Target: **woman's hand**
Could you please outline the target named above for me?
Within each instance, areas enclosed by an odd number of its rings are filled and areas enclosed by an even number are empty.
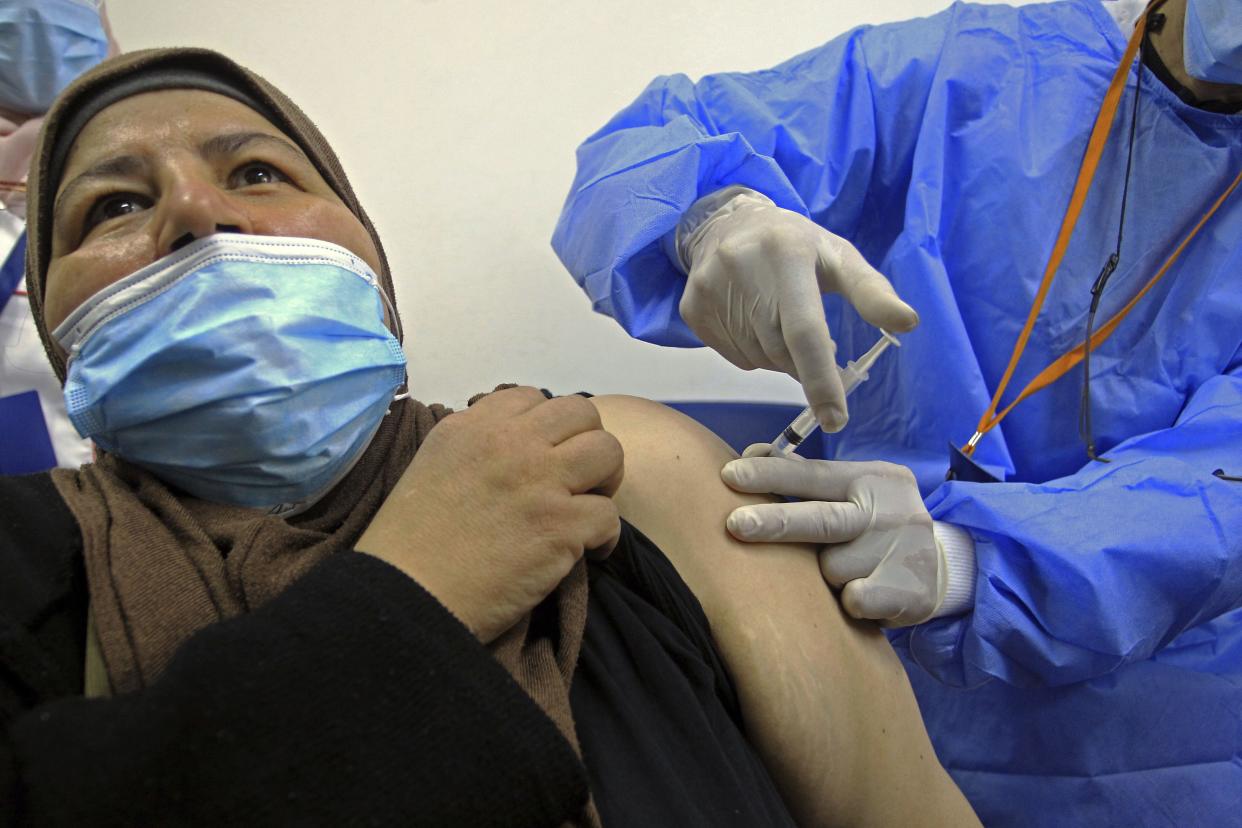
[[[486,643],[496,638],[551,593],[587,550],[611,551],[620,534],[619,514],[611,498],[624,476],[621,444],[604,430],[593,403],[579,396],[547,400],[538,390],[522,387],[491,394],[467,410],[449,416],[433,430],[355,548],[393,564],[420,583]]]

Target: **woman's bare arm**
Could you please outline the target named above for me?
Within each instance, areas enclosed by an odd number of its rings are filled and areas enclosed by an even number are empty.
[[[904,670],[879,628],[847,617],[823,581],[812,547],[789,544],[742,544],[725,532],[725,516],[740,504],[764,502],[762,497],[734,492],[721,482],[718,470],[736,455],[710,431],[670,408],[638,398],[611,396],[593,398],[606,427],[625,448],[626,478],[615,499],[622,515],[660,546],[704,607],[717,645],[737,685],[748,735],[759,751],[800,825],[978,825],[975,815],[934,754]]]

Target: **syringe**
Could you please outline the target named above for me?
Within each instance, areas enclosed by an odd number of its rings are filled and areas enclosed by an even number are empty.
[[[848,361],[846,368],[838,368],[844,391],[846,398],[861,384],[868,379],[868,371],[890,344],[900,347],[900,343],[891,333],[881,330],[882,337],[859,359]],[[819,425],[811,407],[807,407],[773,442],[769,456],[791,456],[797,448]]]

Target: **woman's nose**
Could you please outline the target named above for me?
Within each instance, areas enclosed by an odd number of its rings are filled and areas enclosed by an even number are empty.
[[[166,192],[158,208],[161,212],[157,241],[159,255],[167,255],[195,240],[217,232],[253,233],[249,216],[236,202],[231,192],[206,177],[188,177],[177,181]]]

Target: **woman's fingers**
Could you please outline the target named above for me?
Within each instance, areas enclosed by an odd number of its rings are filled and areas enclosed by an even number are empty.
[[[594,494],[584,494],[573,497],[573,509],[580,524],[586,555],[593,560],[601,560],[608,557],[619,541],[620,531],[620,516],[616,505],[610,496]]]
[[[577,434],[564,441],[553,450],[559,464],[560,479],[572,494],[591,492],[611,496],[619,488],[624,472],[624,453],[620,443],[614,436],[600,429]]]
[[[598,412],[589,399],[579,396],[568,396],[549,399],[543,399],[540,404],[529,409],[522,416],[528,426],[554,446],[559,445],[577,435],[588,432],[601,429],[602,425]]]
[[[527,386],[520,386],[487,394],[466,410],[459,412],[453,416],[493,417],[500,419],[520,416],[547,402],[540,390]]]

